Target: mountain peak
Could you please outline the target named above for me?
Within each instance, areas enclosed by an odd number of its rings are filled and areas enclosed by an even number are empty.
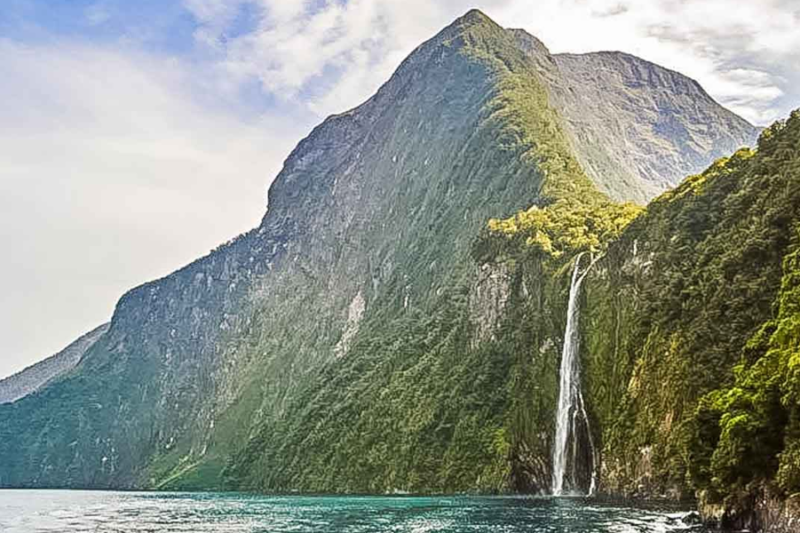
[[[473,8],[462,16],[456,19],[455,23],[462,25],[489,24],[497,25],[491,18],[481,11],[479,9]]]
[[[478,9],[473,9],[455,20],[435,37],[434,42],[442,39],[449,40],[470,34],[474,37],[480,35],[484,37],[490,35],[499,37],[505,34],[505,29],[488,16]]]

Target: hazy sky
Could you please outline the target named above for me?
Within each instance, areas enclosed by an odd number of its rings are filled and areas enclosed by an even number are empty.
[[[258,223],[265,209],[266,189],[295,143],[326,115],[348,109],[370,96],[414,47],[472,7],[479,7],[504,26],[525,28],[555,51],[624,50],[697,78],[714,97],[757,124],[766,124],[800,105],[800,0],[498,0],[467,3],[451,0],[57,0],[2,0],[0,15],[0,333],[0,378],[58,351],[81,334],[109,319],[119,295],[140,283],[163,276]]]

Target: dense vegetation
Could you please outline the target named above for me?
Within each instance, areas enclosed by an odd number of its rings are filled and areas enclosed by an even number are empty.
[[[760,239],[749,246],[751,253],[761,253],[777,240],[783,248],[789,241],[788,250],[784,256],[780,290],[773,302],[771,315],[745,343],[728,386],[714,390],[703,397],[695,413],[690,461],[692,480],[697,487],[706,490],[705,497],[711,501],[738,496],[767,481],[785,495],[800,492],[800,222],[797,217],[800,194],[800,113],[795,112],[786,123],[780,122],[765,131],[759,144],[758,175],[762,177],[758,185],[767,192],[778,192],[768,181],[773,181],[782,194],[770,199],[763,216],[770,222],[769,232],[760,232]]]
[[[709,498],[722,498],[754,482],[776,480],[785,491],[797,490],[795,444],[792,355],[797,349],[793,326],[796,322],[796,237],[800,211],[800,114],[795,114],[763,132],[756,152],[743,149],[654,201],[611,247],[601,270],[587,285],[587,382],[589,398],[603,431],[606,488],[613,492],[652,494],[689,494],[692,489],[707,489]]]
[[[800,217],[800,116],[797,112],[763,132],[756,151],[744,148],[658,198],[636,219],[636,207],[613,204],[591,195],[566,196],[548,205],[536,206],[505,220],[492,220],[475,247],[475,258],[558,279],[569,260],[579,251],[606,251],[587,285],[583,330],[588,344],[584,352],[587,394],[603,448],[603,489],[608,493],[648,496],[689,496],[699,489],[705,501],[734,501],[768,483],[786,496],[800,490],[798,374],[798,228]],[[550,379],[545,369],[537,375],[540,387]],[[548,427],[544,416],[539,427]]]
[[[581,301],[585,390],[595,441],[602,445],[601,487],[608,493],[682,496],[702,489],[705,498],[720,501],[767,482],[786,494],[800,490],[799,277],[800,115],[764,131],[757,150],[741,149],[643,208],[613,202],[598,190],[580,166],[537,63],[520,48],[515,36],[473,11],[413,53],[374,98],[353,111],[330,118],[297,147],[271,189],[269,210],[260,227],[174,274],[131,291],[120,301],[111,328],[73,370],[35,395],[0,409],[0,456],[14,461],[0,466],[0,486],[88,486],[328,492],[544,492],[548,490],[558,372],[571,267],[578,253],[589,252],[595,261]],[[605,176],[621,192],[628,182]]]
[[[482,253],[496,254],[522,252],[529,254],[548,256],[556,259],[583,251],[601,253],[642,210],[634,204],[615,204],[601,197],[562,197],[544,207],[534,206],[505,220],[491,219],[488,223],[488,231],[478,245],[490,248]]]
[[[352,492],[383,492],[395,490],[423,492],[546,490],[547,466],[542,457],[548,453],[550,436],[541,428],[552,424],[557,347],[551,339],[543,357],[535,357],[546,338],[556,338],[561,327],[559,317],[548,309],[561,307],[563,280],[528,279],[530,291],[542,295],[538,300],[527,299],[517,290],[526,273],[509,273],[508,311],[491,342],[480,342],[475,332],[480,313],[474,299],[479,267],[495,261],[479,257],[475,237],[487,219],[476,220],[472,232],[464,233],[457,211],[476,202],[463,192],[426,189],[423,201],[436,216],[432,224],[410,224],[407,250],[396,255],[398,276],[387,284],[343,358],[321,368],[291,403],[282,419],[264,424],[225,472],[230,486],[262,489]],[[486,190],[487,181],[481,183],[483,201],[497,202],[500,197],[534,186],[537,194],[527,202],[539,204],[545,212],[563,214],[569,209],[556,198],[584,198],[586,202],[615,209],[594,187],[574,159],[563,131],[531,64],[509,35],[477,13],[459,22],[443,42],[449,62],[437,65],[437,78],[452,67],[453,73],[444,76],[462,91],[464,86],[480,86],[472,77],[492,81],[478,97],[479,119],[467,148],[460,152],[458,166],[486,176],[507,177],[497,182],[498,191]],[[504,239],[486,233],[479,241],[489,249]],[[569,246],[591,246],[608,237],[587,233],[588,241]],[[534,316],[547,317],[549,330],[517,325],[543,323]],[[522,188],[508,189],[508,178],[518,180]],[[591,219],[587,207],[575,223]],[[490,143],[499,149],[488,153],[481,148]],[[610,221],[601,223],[602,232],[611,232]],[[471,245],[477,266],[469,256]]]

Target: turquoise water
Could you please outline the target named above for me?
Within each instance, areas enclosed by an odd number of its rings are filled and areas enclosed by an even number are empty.
[[[239,533],[274,532],[443,532],[626,533],[657,533],[686,530],[677,518],[681,514],[675,509],[657,508],[641,509],[599,504],[590,500],[571,498],[482,497],[277,497],[234,494],[136,493],[67,491],[6,491],[0,491],[0,530],[4,533],[71,532],[112,533],[143,532]]]

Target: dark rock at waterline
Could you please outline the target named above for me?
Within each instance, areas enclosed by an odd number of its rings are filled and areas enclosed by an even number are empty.
[[[701,525],[703,522],[702,518],[699,512],[695,511],[691,511],[680,518],[680,522],[686,525],[691,526]]]
[[[748,531],[768,533],[800,533],[800,495],[795,495],[785,498],[776,493],[768,488],[760,487],[748,492],[739,494],[725,504],[717,503],[709,503],[704,500],[705,495],[701,493],[700,506],[700,516],[704,525],[710,528],[735,531]]]

